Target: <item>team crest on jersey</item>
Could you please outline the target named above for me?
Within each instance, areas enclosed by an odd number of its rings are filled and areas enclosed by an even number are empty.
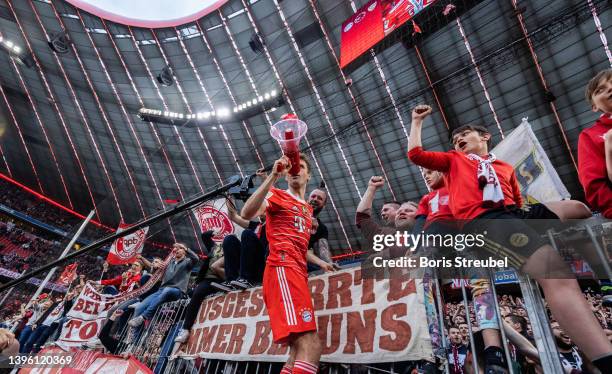
[[[301,309],[301,316],[303,321],[307,323],[312,321],[313,317],[313,314],[311,310],[307,309],[303,309],[302,311]]]
[[[306,207],[304,206],[302,206],[302,211],[304,215],[308,215],[308,211]]]

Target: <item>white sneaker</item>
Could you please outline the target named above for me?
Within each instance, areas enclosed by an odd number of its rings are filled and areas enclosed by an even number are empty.
[[[185,343],[188,339],[190,335],[190,331],[186,329],[181,329],[176,338],[175,337],[175,342],[180,343]]]
[[[144,317],[140,316],[138,316],[128,321],[128,325],[135,328],[136,327],[138,327],[144,323]]]

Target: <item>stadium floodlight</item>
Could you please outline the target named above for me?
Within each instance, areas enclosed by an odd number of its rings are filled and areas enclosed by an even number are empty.
[[[220,118],[224,118],[229,117],[230,113],[229,109],[225,108],[220,108],[219,110],[218,108],[216,115]]]

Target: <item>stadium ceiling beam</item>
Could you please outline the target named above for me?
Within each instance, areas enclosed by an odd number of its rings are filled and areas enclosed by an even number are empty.
[[[329,188],[327,190],[329,200],[336,215],[343,235],[349,248],[350,253],[354,253],[343,221],[338,210],[334,197]],[[312,148],[307,133],[304,139],[307,145],[307,149],[319,173],[321,180],[327,185],[329,185],[326,180],[317,158]],[[285,87],[278,70],[271,56],[267,46],[263,43],[264,54],[278,82],[284,87]],[[245,0],[241,0],[246,12],[246,14],[255,33],[262,35],[259,30],[259,27],[250,11],[249,6]],[[293,113],[297,113],[296,108],[293,104],[290,93],[286,90],[285,95],[288,105]],[[271,121],[266,112],[265,114],[266,118],[271,127]],[[257,94],[256,87],[254,88],[254,89]],[[236,52],[240,55],[239,51]],[[247,72],[248,68],[244,71]]]

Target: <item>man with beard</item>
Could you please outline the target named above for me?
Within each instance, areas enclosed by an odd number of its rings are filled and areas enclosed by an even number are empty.
[[[308,247],[314,251],[314,254],[327,263],[332,263],[331,253],[328,240],[328,229],[320,220],[319,215],[325,206],[327,201],[327,193],[321,189],[317,188],[312,191],[309,196],[308,203],[313,209],[313,227],[315,230],[311,235]]]
[[[573,374],[592,372],[593,367],[588,360],[575,346],[560,326],[558,322],[555,321],[551,322],[551,327],[559,353],[560,359],[565,372]]]

